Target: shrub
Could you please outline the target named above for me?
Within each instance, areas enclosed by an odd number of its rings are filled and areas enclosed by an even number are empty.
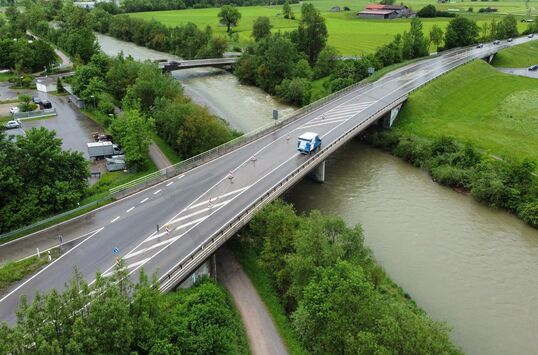
[[[424,165],[427,161],[431,155],[430,147],[426,140],[419,138],[415,136],[403,136],[400,140],[394,151],[395,155],[409,162],[415,166],[419,167]]]
[[[457,167],[449,165],[440,165],[431,169],[431,173],[433,180],[443,185],[453,187],[468,188],[470,184],[470,171]]]

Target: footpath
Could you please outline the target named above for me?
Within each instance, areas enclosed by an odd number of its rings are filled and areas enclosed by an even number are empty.
[[[250,280],[230,250],[224,246],[218,251],[217,260],[217,277],[220,283],[224,285],[230,293],[235,304],[240,314],[246,331],[250,349],[253,355],[281,355],[288,354],[287,349],[267,309]]]

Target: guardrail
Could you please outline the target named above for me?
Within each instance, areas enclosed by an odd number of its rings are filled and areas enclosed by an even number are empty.
[[[399,97],[395,100],[377,111],[364,121],[359,123],[351,129],[331,143],[323,148],[319,153],[313,156],[293,171],[290,175],[278,182],[268,191],[239,213],[231,222],[226,224],[208,238],[197,248],[179,262],[168,272],[159,279],[161,292],[166,292],[172,289],[195,270],[199,264],[212,254],[226,241],[249,221],[253,215],[279,196],[283,190],[284,191],[294,184],[314,167],[323,161],[329,155],[354,136],[364,127],[368,126],[374,121],[380,118],[390,110],[406,100],[409,95],[406,94]]]
[[[50,108],[52,109],[47,109],[36,111],[23,112],[15,113],[13,114],[13,118],[22,120],[35,118],[55,116],[56,114],[56,109],[54,108]]]

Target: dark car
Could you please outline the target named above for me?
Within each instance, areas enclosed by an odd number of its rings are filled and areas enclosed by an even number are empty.
[[[533,65],[529,67],[528,70],[531,71],[538,71],[538,65]]]
[[[527,36],[529,38],[533,38],[534,36],[534,34],[532,33]]]
[[[41,110],[47,109],[51,109],[52,107],[52,106],[51,102],[50,102],[46,100],[42,100],[39,104]]]
[[[480,44],[477,44],[476,48],[483,48],[483,44],[479,43]]]
[[[496,45],[500,44],[500,40],[497,40],[493,41],[493,44]]]
[[[513,40],[513,38],[508,38],[507,40],[508,42],[512,42]]]

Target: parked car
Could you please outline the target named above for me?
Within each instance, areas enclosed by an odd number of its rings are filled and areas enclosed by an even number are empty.
[[[14,106],[10,108],[10,113],[13,114],[18,113],[20,112],[20,108],[16,106]]]
[[[483,48],[483,44],[482,43],[478,43],[480,44],[477,44],[476,48]]]
[[[51,102],[50,102],[46,100],[42,100],[39,104],[41,110],[47,109],[51,109],[52,107],[52,106]]]
[[[533,65],[529,67],[528,70],[531,71],[538,71],[538,65]]]
[[[533,32],[532,34],[531,32],[530,35],[529,33],[527,37],[529,38],[533,38],[534,36]]]
[[[13,121],[9,121],[3,126],[7,129],[11,129],[20,128],[22,127],[22,124],[20,120],[11,120]]]
[[[42,102],[41,98],[34,96],[33,98],[32,96],[32,101],[36,104],[40,104]]]
[[[495,40],[494,39],[493,44],[496,45],[500,44],[500,40]]]
[[[513,38],[508,38],[507,40],[508,42],[512,42],[513,40]]]

